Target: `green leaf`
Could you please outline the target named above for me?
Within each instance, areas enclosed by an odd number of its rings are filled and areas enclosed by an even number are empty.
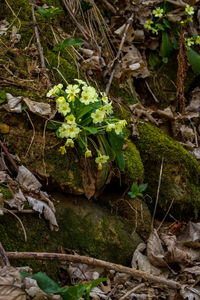
[[[165,31],[163,32],[162,33],[162,40],[161,44],[160,51],[159,55],[163,58],[165,57],[169,57],[173,50],[173,45],[170,39],[170,38],[169,34]]]
[[[104,281],[106,281],[109,279],[107,278],[99,278],[95,280],[94,280],[89,284],[87,284],[85,298],[83,299],[88,300],[90,299],[89,295],[92,289],[99,284]]]
[[[124,140],[123,135],[118,135],[113,131],[112,131],[108,133],[108,139],[111,146],[114,151],[115,151],[117,160],[118,166],[120,170],[123,170],[125,166],[125,160],[123,154],[122,149],[124,142]]]
[[[148,183],[144,184],[139,185],[139,191],[142,192],[146,190],[148,185]]]
[[[49,121],[48,122],[46,128],[50,130],[54,130],[58,129],[61,125],[61,124]]]
[[[165,29],[165,28],[162,24],[158,23],[154,26],[159,30],[160,30],[164,31]]]
[[[133,192],[128,192],[128,196],[129,194],[132,199],[136,197],[136,194],[132,193]]]
[[[167,28],[169,28],[170,30],[171,26],[168,20],[166,19],[164,19],[162,20],[164,24],[166,27]]]
[[[191,49],[187,51],[187,54],[188,60],[194,73],[196,74],[200,74],[200,56],[197,52],[192,49]]]
[[[0,93],[0,103],[2,103],[6,101],[6,91],[5,90],[1,90]]]
[[[99,135],[101,134],[97,135],[98,140],[101,145],[102,143],[103,149],[104,147],[105,153],[110,157],[108,158],[112,161],[115,159],[116,155],[114,151],[108,142],[107,137],[108,136],[103,135]]]
[[[131,187],[131,192],[135,194],[137,194],[139,192],[139,188],[137,184],[133,183]]]
[[[60,51],[66,48],[66,47],[75,46],[73,47],[77,46],[78,47],[83,45],[84,43],[84,41],[76,38],[68,38],[63,41],[57,44],[53,49],[55,51]]]
[[[55,282],[46,275],[47,274],[43,272],[39,272],[35,274],[30,274],[24,271],[20,271],[22,272],[20,273],[22,278],[26,277],[30,277],[36,280],[38,285],[44,292],[48,293],[52,293],[54,294],[59,292],[59,287],[56,282]]]
[[[22,106],[22,111],[27,109],[28,107],[26,103],[25,102]]]
[[[57,7],[53,8],[50,8],[46,9],[42,8],[36,11],[36,13],[37,13],[41,14],[39,15],[47,19],[49,19],[53,17],[57,14],[61,12],[62,11],[58,8]]]
[[[83,128],[92,134],[97,134],[98,131],[97,128],[93,127],[85,127]]]
[[[67,288],[63,287],[59,289],[58,293],[61,295],[64,300],[79,300],[83,295],[86,289],[86,284],[80,283],[76,286],[71,286]]]
[[[167,64],[168,62],[168,57],[165,57],[162,59],[163,63]]]

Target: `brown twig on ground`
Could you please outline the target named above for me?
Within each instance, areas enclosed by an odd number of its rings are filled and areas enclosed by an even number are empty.
[[[73,255],[69,254],[51,253],[25,252],[6,252],[7,257],[10,259],[15,259],[48,260],[69,261],[69,262],[80,263],[96,266],[97,266],[116,271],[125,273],[137,278],[144,278],[142,279],[165,285],[173,289],[180,289],[181,287],[180,283],[179,283],[175,281],[166,279],[160,276],[155,276],[148,273],[121,265],[93,258],[85,256]]]
[[[8,259],[6,255],[6,253],[0,241],[0,266],[3,266],[1,267],[6,266],[10,266],[9,260]]]
[[[3,143],[2,142],[0,139],[0,147],[2,148],[11,164],[12,164],[16,172],[18,172],[18,167],[14,160]]]
[[[184,94],[184,90],[185,88],[184,83],[186,76],[187,65],[186,48],[184,36],[184,28],[183,26],[180,33],[179,42],[179,51],[177,59],[178,61],[177,80],[177,90],[176,95],[178,102],[179,108],[181,113],[185,113],[185,102],[186,102]]]
[[[117,11],[113,5],[109,2],[106,0],[102,0],[102,1],[112,13],[116,14],[117,12]]]
[[[121,52],[125,41],[127,36],[128,30],[133,21],[133,13],[130,18],[127,21],[127,23],[124,30],[123,37],[122,37],[120,45],[116,56],[113,62],[113,67],[110,78],[106,87],[106,94],[108,95],[111,85],[116,69]]]
[[[124,300],[130,295],[134,292],[140,289],[141,287],[142,289],[145,285],[146,284],[142,283],[136,286],[130,290],[123,296],[118,300]]]
[[[46,78],[47,86],[48,90],[51,86],[51,82],[49,76],[47,72],[47,69],[45,63],[43,52],[43,48],[40,41],[39,31],[37,26],[35,13],[33,4],[32,6],[32,16],[34,24],[34,28],[37,44],[40,57],[42,69],[43,69],[43,72]]]

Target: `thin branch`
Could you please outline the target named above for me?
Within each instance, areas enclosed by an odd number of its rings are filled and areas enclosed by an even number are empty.
[[[151,226],[152,232],[153,230],[153,225],[156,211],[159,197],[160,189],[161,182],[163,169],[164,158],[162,157],[161,165],[160,170],[159,180],[158,185],[156,199],[154,208],[154,212],[153,213]]]
[[[106,87],[106,94],[108,95],[111,85],[116,69],[121,52],[125,41],[127,36],[128,30],[133,21],[133,13],[130,18],[127,21],[127,23],[125,27],[122,39],[116,56],[113,63],[113,70],[112,70],[110,78],[108,83]]]
[[[180,283],[179,283],[175,281],[166,279],[160,276],[155,276],[150,274],[143,271],[137,270],[134,268],[125,267],[125,266],[93,258],[92,258],[85,256],[73,255],[69,254],[51,253],[26,252],[6,252],[7,257],[10,259],[18,259],[45,260],[49,260],[68,261],[76,263],[82,263],[90,265],[97,266],[116,271],[125,273],[137,278],[144,278],[142,279],[165,285],[173,289],[180,289],[181,287]]]
[[[39,31],[37,26],[35,13],[33,4],[32,7],[32,16],[34,24],[34,28],[37,44],[40,57],[41,63],[41,64],[44,74],[46,78],[48,90],[51,86],[51,84],[49,76],[47,72],[47,67],[46,69],[45,61],[43,53],[43,48],[40,41]]]
[[[142,283],[138,285],[133,288],[129,291],[123,296],[118,300],[124,300],[134,292],[140,289],[141,287],[142,289],[145,285],[146,284]]]

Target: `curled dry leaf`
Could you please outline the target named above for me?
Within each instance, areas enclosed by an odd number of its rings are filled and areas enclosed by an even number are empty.
[[[38,200],[35,199],[31,197],[27,197],[27,200],[29,204],[32,208],[34,210],[40,213],[40,214],[44,214],[45,219],[47,219],[48,220],[50,225],[50,229],[53,230],[57,231],[58,230],[58,226],[54,212],[51,209],[47,204],[42,201]]]
[[[6,200],[5,201],[10,207],[14,207],[18,209],[19,211],[23,209],[24,207],[24,205],[26,201],[26,199],[20,188],[19,188],[17,192],[15,192],[13,197],[12,199]]]
[[[3,21],[0,21],[0,35],[2,35],[6,34],[6,31],[7,33],[9,23],[5,20],[1,20]]]
[[[161,241],[155,228],[152,233],[151,233],[147,242],[147,256],[152,264],[153,265],[157,267],[167,267],[167,264],[165,260],[165,254],[162,246]]]
[[[172,263],[174,262],[182,264],[190,264],[192,263],[192,259],[191,258],[187,253],[180,249],[176,246],[176,236],[174,235],[168,235],[163,233],[161,236],[162,241],[164,242],[167,247],[167,253],[165,254],[165,258],[168,263]]]
[[[51,113],[51,106],[47,103],[33,101],[28,98],[23,98],[24,101],[28,107],[30,111],[36,114],[42,115],[42,116],[46,115],[50,115]]]
[[[18,170],[18,174],[16,179],[17,181],[26,191],[39,192],[40,189],[42,185],[40,183],[36,178],[26,167],[22,166],[20,166]]]
[[[22,289],[22,284],[19,271],[14,268],[10,266],[7,266],[0,269],[0,300],[26,300],[26,295],[24,291]]]
[[[21,102],[22,100],[22,96],[15,97],[11,94],[10,93],[6,93],[7,101],[8,103],[2,106],[6,109],[6,110],[10,112],[21,113],[22,111],[22,106]]]
[[[132,261],[131,264],[132,268],[138,269],[147,273],[157,276],[162,274],[163,276],[164,274],[162,271],[151,264],[147,256],[142,254],[142,252],[146,249],[146,245],[144,243],[140,243],[136,249],[133,255]]]

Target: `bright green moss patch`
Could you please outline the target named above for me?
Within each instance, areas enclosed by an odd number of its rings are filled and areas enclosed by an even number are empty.
[[[127,174],[130,181],[132,181],[140,183],[143,181],[144,173],[144,169],[143,164],[141,159],[140,154],[135,145],[129,140],[125,143],[127,144],[127,148],[124,152],[125,160],[126,161],[125,170],[128,174]]]
[[[8,188],[2,185],[0,185],[0,190],[3,195],[3,197],[5,200],[10,199],[12,198],[12,194]]]

